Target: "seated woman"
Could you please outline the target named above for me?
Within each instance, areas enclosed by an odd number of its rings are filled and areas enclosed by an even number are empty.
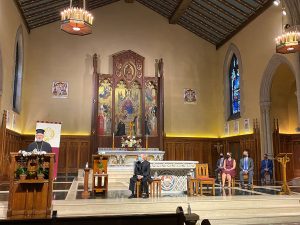
[[[226,180],[227,178],[228,184],[229,189],[231,186],[231,181],[232,177],[235,177],[236,171],[235,172],[236,165],[236,161],[231,157],[231,153],[229,151],[226,155],[226,159],[224,161],[224,165],[222,173],[222,188],[224,188]]]

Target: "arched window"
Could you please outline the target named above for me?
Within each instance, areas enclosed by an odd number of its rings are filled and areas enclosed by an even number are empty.
[[[237,58],[235,54],[233,54],[231,59],[229,71],[229,79],[230,99],[230,118],[232,119],[240,117],[240,103],[241,105],[240,98],[240,80],[239,63]]]
[[[17,32],[15,48],[15,56],[14,75],[13,94],[13,110],[18,113],[20,113],[21,107],[21,100],[22,86],[23,66],[23,40],[22,29],[20,26]]]

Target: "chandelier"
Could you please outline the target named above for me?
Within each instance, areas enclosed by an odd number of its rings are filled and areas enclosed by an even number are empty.
[[[83,0],[83,8],[75,7],[72,6],[72,0],[70,0],[70,7],[66,9],[64,9],[61,13],[61,29],[66,32],[70,34],[77,35],[82,35],[80,36],[86,35],[92,33],[92,27],[94,16],[93,18],[92,14],[85,10],[85,0]]]
[[[286,32],[279,36],[275,39],[276,43],[276,52],[279,53],[285,54],[290,53],[294,53],[298,51],[300,51],[300,32],[296,31],[292,31],[290,32]]]
[[[283,28],[282,34],[276,38],[275,37],[276,47],[276,53],[286,54],[290,53],[294,53],[300,51],[300,33],[298,30],[299,26],[295,25],[291,27],[288,23]],[[285,1],[283,0],[282,1],[278,0],[274,0],[273,2],[275,6],[279,6],[281,2],[282,6],[282,25],[283,23],[284,18],[287,14],[285,7]]]

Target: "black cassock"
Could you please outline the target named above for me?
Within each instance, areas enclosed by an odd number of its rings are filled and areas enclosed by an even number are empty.
[[[148,183],[152,182],[151,176],[150,173],[150,163],[147,161],[143,161],[142,163],[139,161],[138,160],[135,164],[134,173],[133,177],[130,178],[130,182],[129,189],[132,193],[134,193],[135,185],[138,179],[138,175],[144,176],[143,177],[141,181],[142,183],[142,193],[146,193],[147,194],[149,193],[148,188]]]
[[[44,151],[48,153],[51,153],[52,152],[52,148],[50,144],[47,142],[44,141],[40,142],[33,142],[30,144],[29,145],[26,150],[28,152],[30,152],[34,150],[35,149],[37,149],[39,151]]]

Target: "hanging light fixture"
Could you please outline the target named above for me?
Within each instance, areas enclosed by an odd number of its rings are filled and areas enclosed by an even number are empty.
[[[286,54],[290,53],[294,53],[300,51],[300,32],[298,31],[298,27],[296,26],[291,27],[289,24],[286,24],[283,29],[282,34],[275,38],[276,46],[276,53]],[[284,4],[284,1],[281,1],[282,3],[282,25],[283,23],[283,19],[287,14]],[[276,1],[273,3],[277,6],[280,4],[280,0]],[[279,4],[274,3],[277,2]]]
[[[64,9],[61,13],[61,29],[66,32],[70,34],[77,35],[86,35],[92,33],[92,26],[94,18],[91,13],[84,9],[86,8],[85,0],[83,0],[83,8],[75,7],[72,6],[72,0],[70,0],[70,7],[66,9]]]

